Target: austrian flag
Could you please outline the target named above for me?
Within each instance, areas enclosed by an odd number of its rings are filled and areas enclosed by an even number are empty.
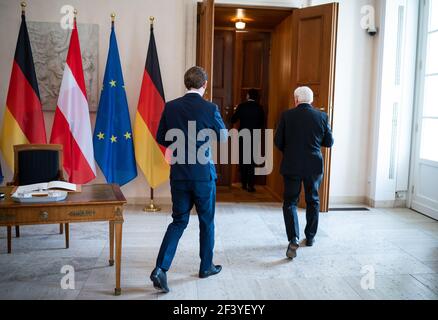
[[[76,19],[75,19],[70,41],[70,45],[63,76],[58,101],[50,142],[53,144],[63,144],[64,168],[68,175],[70,183],[83,184],[88,183],[96,177],[96,172],[94,160],[92,136],[91,126],[83,71],[82,62]]]

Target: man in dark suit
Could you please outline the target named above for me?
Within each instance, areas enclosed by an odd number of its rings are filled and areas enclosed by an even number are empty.
[[[296,108],[286,111],[282,116],[275,137],[275,145],[283,154],[283,160],[281,166],[281,173],[284,178],[284,201],[283,212],[289,244],[286,256],[293,260],[297,255],[296,251],[299,247],[299,227],[297,209],[302,183],[304,187],[307,208],[306,212],[307,224],[305,231],[307,246],[313,246],[318,227],[320,205],[319,196],[319,188],[323,178],[324,168],[321,147],[331,148],[334,142],[327,114],[319,111],[312,107],[313,93],[309,87],[301,87],[295,90],[295,102]]]
[[[171,147],[175,141],[168,141],[166,134],[171,130],[177,130],[182,133],[185,139],[182,145],[184,150],[173,150],[173,159],[179,159],[171,167],[170,181],[173,206],[173,222],[169,225],[163,240],[156,263],[156,267],[150,277],[156,289],[165,292],[169,292],[166,273],[170,269],[172,261],[175,255],[179,240],[188,224],[191,210],[195,206],[198,214],[200,231],[200,255],[201,259],[199,277],[206,278],[219,273],[223,267],[213,264],[214,236],[214,223],[216,192],[216,182],[217,178],[214,164],[211,158],[211,141],[209,136],[199,140],[198,134],[200,131],[211,130],[215,133],[216,137],[222,141],[227,140],[227,132],[217,106],[203,99],[207,84],[207,74],[201,67],[193,67],[186,72],[184,82],[188,91],[185,96],[167,103],[164,109],[157,134],[157,142],[167,148]],[[203,153],[207,160],[198,158],[199,149]],[[185,151],[182,157],[176,153]],[[190,131],[194,124],[195,132]],[[209,147],[205,148],[206,143]]]
[[[240,130],[248,129],[252,134],[255,129],[263,129],[265,121],[264,111],[258,102],[259,98],[259,91],[255,89],[250,89],[247,95],[247,101],[238,106],[231,120],[232,124],[234,124],[240,121],[239,131]],[[241,178],[242,188],[250,192],[257,192],[254,185],[255,181],[255,166],[252,149],[253,144],[247,149],[250,153],[250,163],[245,163],[243,154],[244,150],[243,145],[244,142],[240,138],[239,145],[239,167]]]

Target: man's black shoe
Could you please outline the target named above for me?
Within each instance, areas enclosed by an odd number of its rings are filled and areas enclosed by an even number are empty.
[[[315,240],[313,239],[306,239],[306,246],[309,247],[313,247],[313,246],[315,242]]]
[[[207,277],[213,276],[221,272],[222,268],[222,266],[218,265],[212,265],[210,269],[206,271],[202,272],[199,273],[199,277],[202,279],[209,278]]]
[[[289,259],[293,259],[297,257],[297,251],[300,246],[299,244],[299,240],[297,239],[295,239],[290,242],[290,243],[287,250],[286,255]]]
[[[170,291],[167,284],[167,279],[166,272],[165,272],[160,268],[156,267],[153,271],[150,277],[151,281],[153,282],[154,288],[164,293],[168,293]]]

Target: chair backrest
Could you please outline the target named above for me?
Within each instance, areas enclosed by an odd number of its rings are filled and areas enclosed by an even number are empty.
[[[26,185],[54,181],[58,180],[63,181],[63,149],[62,145],[45,145],[30,144],[26,145],[18,145],[14,146],[14,178],[13,185]]]

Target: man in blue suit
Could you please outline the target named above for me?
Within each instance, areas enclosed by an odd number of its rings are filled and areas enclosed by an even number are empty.
[[[169,292],[166,273],[170,268],[180,239],[188,224],[191,210],[195,206],[198,214],[200,231],[200,255],[201,259],[199,277],[206,278],[218,274],[223,267],[213,264],[214,236],[214,223],[217,177],[214,163],[211,158],[211,136],[197,135],[202,131],[210,130],[215,133],[215,139],[223,141],[227,139],[227,132],[219,111],[218,106],[203,99],[207,84],[208,77],[205,71],[199,67],[193,67],[186,72],[184,79],[185,85],[188,91],[185,96],[167,103],[164,109],[157,134],[158,143],[169,149],[176,142],[171,139],[166,139],[166,134],[177,131],[181,133],[185,139],[182,150],[178,149],[173,151],[173,159],[177,159],[171,167],[170,181],[173,206],[173,221],[169,226],[163,240],[157,260],[155,268],[150,277],[156,289],[166,293]],[[178,155],[179,151],[185,153]]]
[[[324,167],[321,147],[331,148],[334,142],[327,114],[319,111],[312,107],[313,93],[309,87],[300,87],[294,92],[296,108],[286,111],[282,116],[275,137],[275,145],[283,154],[283,159],[280,171],[284,178],[284,201],[283,212],[289,244],[286,255],[290,259],[294,259],[297,255],[297,251],[299,247],[299,227],[297,209],[302,183],[304,187],[307,208],[306,213],[307,225],[305,231],[307,246],[313,246],[318,227],[320,206],[319,191],[324,172]]]

